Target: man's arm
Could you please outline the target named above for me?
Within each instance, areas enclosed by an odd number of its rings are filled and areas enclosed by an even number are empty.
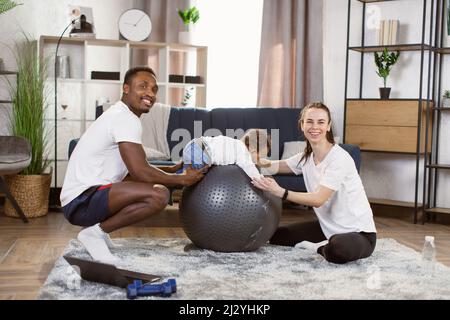
[[[183,161],[172,166],[157,166],[155,167],[167,173],[175,173],[180,169],[183,167]]]
[[[167,186],[180,186],[178,185],[188,186],[197,182],[203,178],[203,172],[188,168],[185,174],[176,175],[176,174],[167,173],[147,163],[145,152],[142,145],[129,142],[119,142],[119,150],[122,158],[128,170],[132,180],[156,184],[161,184]]]

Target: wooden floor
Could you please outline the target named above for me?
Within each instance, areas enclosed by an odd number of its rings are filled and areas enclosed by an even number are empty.
[[[31,220],[27,225],[20,220],[4,216],[0,206],[0,300],[7,299],[35,299],[41,286],[45,281],[56,260],[60,256],[68,241],[76,236],[80,228],[69,224],[60,213],[50,213],[44,217]],[[409,212],[405,215],[394,207],[374,206],[375,219],[379,238],[392,237],[401,243],[419,251],[422,249],[424,235],[435,235],[438,260],[450,267],[450,225],[441,223],[413,224]],[[110,236],[114,237],[186,237],[179,225],[177,214],[177,207],[169,207],[163,212],[139,224],[115,232]],[[311,212],[299,210],[286,209],[283,213],[281,224],[310,220],[315,218]]]

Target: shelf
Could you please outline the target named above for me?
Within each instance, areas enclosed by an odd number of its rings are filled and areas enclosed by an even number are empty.
[[[415,208],[414,202],[409,202],[393,200],[385,199],[370,198],[368,199],[370,203],[371,204],[382,205],[395,206],[411,208]],[[418,206],[422,206],[422,204],[418,202]]]
[[[204,46],[191,45],[183,44],[172,43],[170,44],[169,45],[169,51],[173,52],[175,51],[179,51],[184,52],[188,51],[205,49],[208,47]]]
[[[7,71],[3,70],[2,72],[0,69],[0,75],[17,75],[18,73],[19,72],[11,71]]]
[[[108,80],[94,79],[90,79],[85,81],[87,82],[85,83],[96,84],[116,84],[120,85],[124,83],[123,82],[119,80]]]
[[[381,52],[386,48],[390,51],[419,51],[423,49],[424,50],[430,50],[434,49],[429,45],[425,44],[426,45],[418,44],[400,44],[398,45],[374,46],[354,47],[349,47],[349,51],[350,50],[356,51],[364,53],[371,52]]]
[[[201,84],[187,83],[168,83],[167,85],[170,87],[186,88],[187,87],[196,87],[201,88],[205,87],[205,84]]]
[[[71,119],[64,117],[62,118],[58,117],[57,120],[58,122],[62,121],[63,122],[83,122],[87,120],[83,119]],[[44,121],[54,122],[55,119],[53,118],[45,118]]]
[[[450,107],[436,107],[432,108],[433,110],[442,111],[450,111]]]
[[[396,1],[394,0],[357,0],[363,3],[367,3],[382,2],[387,2]]]
[[[140,49],[159,48],[159,49],[167,47],[165,43],[159,43],[136,42],[129,42],[130,44],[130,48],[133,49]]]
[[[436,52],[440,53],[441,54],[450,54],[450,47],[446,47],[444,48],[436,48]]]
[[[440,169],[450,169],[450,165],[442,164],[433,164],[425,166],[429,168]]]
[[[13,101],[5,100],[0,100],[1,105],[2,104],[6,104],[13,103]]]
[[[445,208],[435,207],[433,208],[427,208],[426,207],[425,212],[430,213],[435,213],[450,214],[450,208]]]
[[[365,98],[361,99],[357,98],[346,98],[347,101],[381,101],[385,102],[394,101],[417,101],[418,103],[419,99],[417,98],[390,98],[387,100],[383,100],[379,98]],[[422,99],[422,102],[426,102],[428,101],[432,103],[434,101],[432,100]]]
[[[88,40],[89,39],[81,38],[76,38],[65,37],[61,38],[61,44],[78,44],[83,45],[86,40]],[[41,36],[41,41],[43,41],[47,44],[57,44],[58,42],[59,37],[57,36]]]
[[[56,79],[60,82],[75,83],[81,83],[85,81],[84,79],[78,78],[58,78]],[[53,82],[55,81],[55,78],[53,77],[48,77],[47,80]]]

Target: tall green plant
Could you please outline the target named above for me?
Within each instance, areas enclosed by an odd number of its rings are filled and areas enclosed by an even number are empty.
[[[32,159],[30,165],[21,173],[27,175],[44,173],[49,164],[48,158],[46,154],[46,146],[48,142],[48,134],[45,127],[45,112],[47,105],[46,94],[47,60],[40,61],[38,51],[37,41],[24,34],[24,40],[20,42],[16,42],[13,50],[17,65],[17,87],[11,89],[11,95],[13,98],[13,104],[11,124],[11,131],[13,135],[24,137],[30,142],[32,149]]]
[[[23,5],[10,0],[0,0],[0,14],[2,14],[10,10],[19,5]]]
[[[400,51],[394,52],[389,53],[388,49],[384,47],[383,53],[382,51],[381,55],[376,52],[374,52],[375,63],[378,69],[377,73],[382,79],[383,77],[384,84],[385,89],[386,87],[387,81],[387,77],[389,76],[392,66],[397,62],[400,55]]]

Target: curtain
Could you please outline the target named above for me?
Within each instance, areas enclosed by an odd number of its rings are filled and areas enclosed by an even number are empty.
[[[264,0],[259,73],[258,92],[258,106],[287,107],[301,107],[312,101],[323,101],[323,64],[322,41],[322,0],[284,0],[278,1]]]

